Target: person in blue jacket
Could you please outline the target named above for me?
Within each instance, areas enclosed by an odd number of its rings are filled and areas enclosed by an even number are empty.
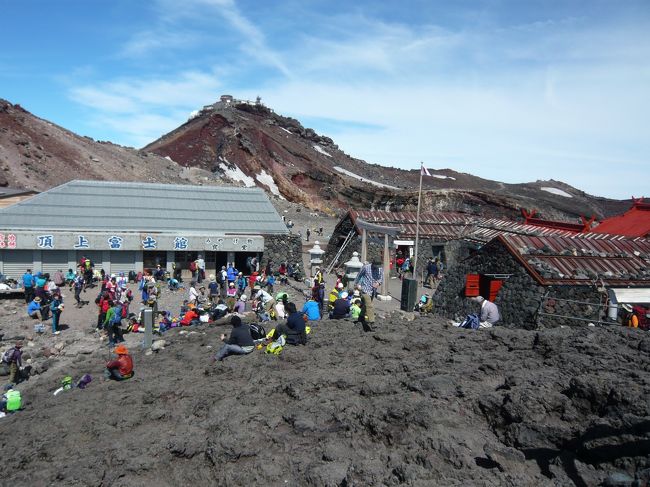
[[[238,274],[238,270],[234,267],[234,263],[229,263],[226,273],[227,273],[227,279],[228,283],[233,282],[235,281]]]
[[[47,306],[41,307],[41,301],[42,301],[40,297],[36,297],[27,305],[27,312],[29,316],[40,321],[47,320],[49,317],[49,307]]]
[[[34,287],[35,281],[34,277],[31,272],[31,269],[27,269],[26,273],[22,276],[24,291],[25,299],[25,303],[28,304],[34,299]]]
[[[305,303],[302,309],[302,313],[307,315],[308,320],[313,321],[320,320],[321,315],[320,314],[320,303],[312,298]]]

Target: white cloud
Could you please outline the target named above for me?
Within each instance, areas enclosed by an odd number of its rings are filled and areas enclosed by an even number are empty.
[[[149,54],[153,51],[162,49],[167,50],[171,49],[184,48],[186,49],[197,45],[201,40],[201,36],[192,32],[175,32],[167,28],[161,28],[157,29],[141,31],[137,33],[123,45],[120,51],[120,56],[137,58]]]
[[[193,71],[178,74],[175,79],[156,78],[134,79],[128,78],[94,84],[72,87],[68,95],[76,102],[94,110],[90,116],[90,123],[95,126],[105,126],[123,135],[116,142],[128,145],[140,146],[148,144],[186,121],[188,112],[218,99],[220,86],[219,80],[211,73]]]
[[[152,32],[176,32],[168,45],[184,47],[198,37],[205,41],[210,32],[193,32],[191,20],[200,18],[229,29],[226,44],[205,44],[201,65],[197,58],[193,70],[174,68],[164,77],[121,78],[75,86],[69,93],[74,100],[117,122],[134,115],[127,125],[129,139],[161,136],[153,130],[185,121],[185,113],[218,99],[219,90],[250,100],[259,94],[277,113],[303,118],[340,120],[381,127],[374,130],[344,127],[334,140],[344,151],[368,161],[415,169],[422,159],[429,167],[446,167],[508,182],[557,178],[589,191],[628,196],[631,180],[602,182],[614,163],[620,169],[647,165],[650,146],[645,131],[649,124],[650,42],[643,20],[617,20],[588,23],[583,18],[543,19],[506,26],[471,21],[460,28],[421,24],[417,26],[377,20],[360,14],[319,17],[308,35],[288,32],[281,40],[266,34],[254,14],[230,0],[189,0],[180,8],[175,0],[158,0],[159,24],[150,32],[137,33],[123,48],[125,52],[144,55],[166,47]],[[228,52],[233,44],[238,47],[242,57],[206,56],[206,52]],[[280,77],[265,76],[270,65]]]

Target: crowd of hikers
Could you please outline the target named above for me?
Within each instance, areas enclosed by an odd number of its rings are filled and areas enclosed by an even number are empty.
[[[153,332],[161,334],[174,327],[195,326],[207,323],[232,324],[230,336],[222,335],[223,345],[214,360],[222,360],[228,355],[249,353],[255,348],[267,347],[267,351],[278,354],[284,345],[304,345],[311,330],[310,325],[324,318],[347,319],[359,324],[364,331],[373,331],[375,316],[372,302],[383,279],[383,272],[378,262],[366,263],[354,282],[349,282],[339,273],[332,289],[327,293],[322,271],[316,267],[309,291],[303,291],[304,303],[297,305],[290,296],[289,278],[303,282],[300,266],[284,262],[277,265],[269,261],[261,268],[255,257],[246,262],[245,273],[229,263],[213,274],[205,276],[205,264],[197,259],[189,269],[193,278],[186,284],[173,265],[171,273],[163,271],[160,265],[137,274],[127,273],[107,274],[84,256],[75,270],[58,271],[53,275],[27,270],[23,276],[27,314],[36,321],[34,329],[39,333],[44,333],[44,322],[51,320],[52,333],[58,336],[64,307],[62,290],[74,291],[75,306],[81,308],[90,304],[81,297],[94,288],[97,317],[93,326],[117,357],[106,364],[105,378],[116,380],[126,380],[134,376],[133,360],[125,344],[124,333],[144,332],[143,311],[151,308],[154,317]],[[12,386],[21,380],[23,342],[19,341],[1,357],[9,370],[9,382]],[[177,314],[158,308],[161,293],[188,293]],[[72,383],[67,383],[59,390],[66,390]]]

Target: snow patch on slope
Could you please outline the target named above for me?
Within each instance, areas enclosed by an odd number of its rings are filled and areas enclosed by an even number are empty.
[[[456,178],[449,176],[443,175],[431,174],[432,177],[440,179],[445,179],[456,180]]]
[[[226,164],[228,161],[224,159],[226,163],[223,162],[218,165],[224,172],[225,176],[232,180],[243,182],[246,187],[252,187],[256,186],[254,179],[246,175],[240,168],[235,165],[231,168]]]
[[[172,160],[173,159],[169,156],[165,156],[164,158],[169,161],[176,164],[176,162]]]
[[[267,186],[271,192],[273,194],[278,196],[282,199],[284,199],[279,190],[272,176],[264,170],[258,175],[256,175],[256,179],[261,183]]]
[[[557,195],[565,197],[571,198],[574,197],[570,194],[560,189],[551,187],[541,187],[540,189],[547,192]]]
[[[328,157],[332,157],[333,156],[319,146],[317,145],[313,145],[313,148],[318,152]]]
[[[280,129],[290,134],[291,134],[293,133],[289,130],[283,127],[280,127]]]
[[[373,181],[362,177],[345,169],[338,166],[334,166],[333,169],[341,173],[363,182],[377,186],[396,190],[400,190],[401,188],[396,187]]]

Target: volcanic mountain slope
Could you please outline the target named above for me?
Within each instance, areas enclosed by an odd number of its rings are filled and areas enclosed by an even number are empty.
[[[302,126],[297,120],[279,115],[261,103],[223,100],[206,106],[186,123],[142,149],[168,157],[184,166],[201,168],[248,185],[259,185],[277,195],[313,208],[365,208],[403,210],[414,210],[417,203],[418,172],[370,164],[347,155],[328,137],[318,135],[314,130]],[[568,185],[553,180],[522,184],[505,184],[446,169],[431,171],[432,177],[424,177],[423,186],[427,191],[424,200],[426,210],[462,211],[498,216],[517,217],[521,208],[538,209],[541,217],[559,219],[574,219],[579,215],[594,215],[599,218],[627,210],[629,203],[591,196]]]
[[[364,209],[414,210],[417,203],[418,172],[371,164],[347,155],[330,139],[302,126],[297,120],[279,115],[263,105],[234,101],[230,103],[220,102],[207,106],[185,124],[139,151],[134,149],[83,137],[35,116],[19,106],[0,99],[0,186],[19,187],[41,191],[74,179],[117,180],[168,183],[258,185],[280,198],[331,213],[350,207]],[[490,216],[516,218],[520,208],[538,208],[540,217],[571,220],[580,215],[603,217],[621,213],[629,207],[627,202],[596,198],[562,183],[554,181],[509,185],[446,169],[432,170],[433,177],[424,177],[423,209],[428,210],[460,211]]]
[[[180,182],[191,172],[168,159],[106,142],[97,142],[90,138],[77,135],[61,127],[35,116],[18,105],[14,105],[5,100],[0,99],[0,186],[8,186],[42,191],[74,179],[80,179],[174,183]]]

